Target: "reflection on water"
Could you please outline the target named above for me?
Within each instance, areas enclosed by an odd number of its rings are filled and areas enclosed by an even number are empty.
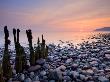
[[[45,32],[40,33],[42,32],[33,32],[33,44],[36,44],[37,42],[37,38],[40,37],[41,39],[41,35],[44,34],[44,38],[45,38],[47,42],[46,41],[47,44],[52,43],[58,44],[57,43],[60,41],[58,40],[66,41],[70,41],[74,44],[80,43],[85,40],[88,40],[89,37],[95,35],[99,34],[99,32],[47,32],[43,33]],[[21,31],[23,32],[20,32],[20,41],[21,45],[25,45],[23,46],[27,45],[28,41],[27,43],[27,37],[25,33],[25,31]],[[4,36],[2,31],[0,34],[0,46],[3,46],[4,42]],[[8,38],[12,41],[11,42],[13,46],[13,36],[11,31],[10,33],[10,37]],[[101,33],[106,33],[104,32],[100,32]]]

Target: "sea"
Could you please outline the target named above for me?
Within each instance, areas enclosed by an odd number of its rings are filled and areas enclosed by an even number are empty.
[[[95,39],[91,39],[89,38],[95,35],[98,35],[100,33],[108,33],[110,32],[106,32],[102,31],[104,32],[32,32],[33,40],[32,38],[33,44],[33,45],[37,44],[38,36],[40,39],[41,40],[42,33],[43,34],[45,41],[46,39],[46,43],[47,45],[50,44],[59,44],[60,41],[67,42],[65,41],[69,41],[75,45],[76,45],[85,41],[91,41]],[[27,36],[25,31],[21,31],[20,34],[20,44],[25,47],[29,46],[28,45],[28,41]],[[4,34],[2,30],[0,33],[0,48],[4,47]],[[13,48],[14,44],[14,42],[13,33],[11,32],[9,32],[9,39],[11,42],[10,46]]]

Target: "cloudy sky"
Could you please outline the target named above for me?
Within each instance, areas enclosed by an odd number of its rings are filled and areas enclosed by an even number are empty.
[[[91,31],[97,28],[110,26],[110,0],[0,0],[0,28],[1,28],[5,25],[9,26],[11,28],[16,27],[23,28],[31,28],[37,31]]]

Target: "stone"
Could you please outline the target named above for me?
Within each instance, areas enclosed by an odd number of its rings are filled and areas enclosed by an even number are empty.
[[[66,69],[67,68],[63,65],[61,65],[61,66],[56,69],[58,70],[65,71]]]
[[[99,76],[98,79],[100,82],[109,82],[109,78],[108,80],[107,78],[103,76]]]
[[[31,81],[34,82],[41,82],[39,81]]]
[[[33,76],[35,77],[31,80],[35,81],[39,81],[39,77],[37,76]]]
[[[80,78],[81,80],[85,80],[86,78],[86,76],[81,74],[80,73]]]
[[[50,65],[48,64],[44,64],[42,67],[45,69],[50,69]]]
[[[105,57],[108,59],[110,59],[110,54],[105,54]]]
[[[110,68],[106,68],[105,71],[106,72],[110,72]]]
[[[54,60],[54,56],[48,56],[47,59],[48,62],[52,62]]]
[[[71,58],[69,59],[67,59],[66,62],[68,64],[72,62],[74,60]]]
[[[55,80],[51,80],[48,82],[57,82]]]
[[[33,66],[29,67],[28,71],[31,72],[39,70],[41,67],[40,65],[35,65],[37,66]]]
[[[41,71],[40,74],[42,76],[46,75],[46,71]]]
[[[33,81],[29,78],[27,78],[23,81],[26,82],[31,82]]]
[[[93,61],[89,63],[92,65],[97,64],[99,63],[97,61]]]
[[[20,76],[20,81],[24,81],[25,77],[24,73],[23,75],[22,73]]]
[[[8,82],[12,82],[12,78],[11,77],[8,81]]]
[[[30,62],[31,61],[27,60],[27,66],[31,67],[30,66]]]
[[[62,78],[68,82],[69,81],[71,81],[71,78],[69,76],[65,76]]]
[[[76,70],[78,68],[78,64],[72,64],[71,68],[72,70]]]
[[[45,64],[46,60],[45,62],[45,59],[42,59],[42,58],[38,60],[37,59],[36,64],[41,65]]]
[[[48,78],[52,80],[61,80],[62,78],[62,72],[61,71],[56,69],[57,70],[54,70],[50,69],[49,71]]]
[[[67,56],[62,56],[62,60],[66,60],[67,58]]]
[[[79,76],[79,73],[75,71],[71,71],[71,73],[73,76],[75,78]]]
[[[53,79],[54,80],[58,79],[56,71],[52,69],[49,70],[48,78],[51,80]]]
[[[94,74],[94,73],[92,69],[88,69],[87,71],[86,69],[87,74]]]
[[[30,72],[30,77],[33,78],[34,76],[34,72]]]
[[[15,76],[16,74],[16,70],[14,69],[12,69],[12,72]]]
[[[46,80],[49,78],[45,75],[44,77],[43,75],[43,79]]]
[[[91,67],[86,65],[83,67],[83,70],[87,70],[92,68]]]

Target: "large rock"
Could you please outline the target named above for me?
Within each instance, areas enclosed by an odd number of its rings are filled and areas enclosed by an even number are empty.
[[[28,71],[30,72],[39,70],[41,67],[40,65],[35,65],[37,66],[33,66],[29,67]]]
[[[37,59],[36,64],[41,65],[45,64],[46,60],[45,62],[45,59],[42,59],[42,58],[38,60]]]

